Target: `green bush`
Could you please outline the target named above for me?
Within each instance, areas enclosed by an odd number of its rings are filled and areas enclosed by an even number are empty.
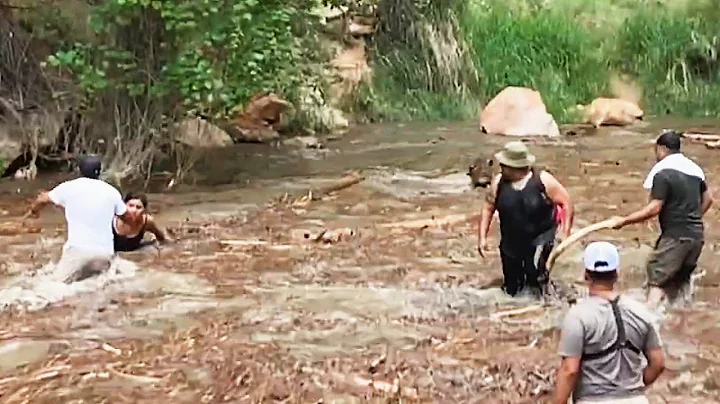
[[[616,47],[614,62],[618,69],[632,74],[637,77],[644,90],[644,103],[651,113],[660,114],[670,113],[687,116],[697,116],[716,115],[720,112],[720,66],[717,55],[718,45],[717,39],[718,25],[711,21],[661,10],[638,10],[635,15],[625,21],[619,30],[615,41]]]
[[[369,43],[373,82],[362,86],[350,108],[358,118],[372,121],[473,119],[479,107],[508,85],[533,87],[541,93],[549,111],[562,123],[572,119],[569,107],[609,94],[610,73],[628,73],[638,79],[643,91],[643,107],[648,113],[699,116],[720,114],[720,8],[715,0],[676,1],[616,0],[511,0],[378,0],[380,27]],[[70,70],[81,87],[92,95],[123,92],[132,97],[149,97],[186,112],[225,117],[257,91],[274,90],[293,100],[301,100],[303,87],[322,87],[320,62],[324,58],[316,36],[319,17],[310,13],[323,0],[240,0],[232,2],[217,0],[109,0],[90,6],[92,37],[55,54],[50,60],[53,65]],[[354,3],[346,0],[333,0],[337,3]]]
[[[172,107],[177,106],[187,112],[213,116],[224,116],[257,92],[271,90],[284,94],[296,91],[310,75],[306,68],[314,58],[314,47],[303,44],[303,36],[313,30],[298,25],[311,23],[318,19],[308,13],[320,1],[270,0],[239,0],[231,2],[220,0],[106,0],[91,7],[90,23],[96,38],[56,53],[49,61],[52,66],[69,69],[86,92],[95,96],[104,92],[121,92],[133,97],[148,97],[162,100]]]
[[[528,86],[540,91],[548,109],[560,123],[573,120],[569,108],[601,96],[610,96],[609,79],[611,73],[626,73],[637,79],[643,90],[643,107],[651,114],[671,114],[685,116],[716,116],[720,114],[720,8],[715,0],[684,2],[649,2],[638,0],[587,1],[557,0],[552,1],[518,0],[509,2],[465,0],[446,5],[444,11],[432,13],[416,7],[416,14],[409,13],[414,32],[424,32],[416,27],[432,27],[437,31],[447,21],[457,27],[452,36],[455,46],[431,46],[427,36],[415,35],[409,40],[386,40],[373,47],[375,79],[359,98],[364,110],[377,119],[460,119],[475,116],[480,103],[486,102],[506,86]],[[448,71],[465,71],[472,69],[474,74],[455,75],[460,79],[453,82],[446,80]],[[441,67],[436,60],[455,60],[453,68]],[[408,0],[387,0],[397,8],[402,4],[407,9]],[[381,36],[393,36],[382,31]]]
[[[477,107],[477,71],[474,67],[458,27],[458,18],[464,6],[464,0],[440,0],[424,2],[409,0],[380,1],[380,23],[378,32],[371,42],[373,75],[372,84],[363,87],[357,97],[357,112],[371,120],[393,120],[426,119],[430,120],[467,119],[475,116]]]
[[[487,101],[507,86],[522,86],[534,88],[540,92],[550,113],[560,120],[565,115],[567,107],[580,103],[586,103],[605,91],[608,81],[608,66],[600,51],[600,41],[586,28],[580,25],[577,20],[558,11],[541,9],[530,12],[519,12],[496,6],[486,8],[478,5],[467,11],[460,23],[464,37],[471,49],[475,65],[479,71],[482,100]]]
[[[416,46],[408,46],[408,41],[398,41],[392,46],[375,44],[375,80],[359,99],[367,104],[364,109],[379,119],[466,119],[476,117],[481,103],[486,102],[507,86],[528,86],[540,91],[550,112],[560,119],[564,118],[569,106],[587,102],[606,90],[608,79],[608,64],[601,52],[601,41],[575,19],[555,11],[536,8],[523,11],[501,6],[488,6],[475,3],[463,3],[462,10],[447,8],[440,14],[420,13],[421,18],[413,21],[414,31],[426,34],[415,36]],[[457,29],[453,31],[443,24],[457,25]]]

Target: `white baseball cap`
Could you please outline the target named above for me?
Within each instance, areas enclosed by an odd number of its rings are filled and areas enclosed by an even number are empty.
[[[617,271],[619,268],[619,253],[616,247],[611,243],[603,241],[590,243],[586,248],[583,255],[583,262],[586,270],[596,272],[608,272]]]

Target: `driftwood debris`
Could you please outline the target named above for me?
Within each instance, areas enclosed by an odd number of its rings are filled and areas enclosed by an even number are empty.
[[[491,319],[498,320],[507,317],[512,317],[526,314],[539,312],[544,310],[544,307],[541,305],[534,305],[530,306],[498,312],[491,315]]]
[[[279,251],[285,251],[293,249],[295,247],[293,245],[283,244],[271,244],[267,241],[254,239],[224,239],[217,242],[222,246],[233,248],[234,247],[263,247],[270,250]]]
[[[533,146],[544,147],[559,147],[570,148],[577,147],[577,142],[571,141],[553,140],[545,138],[522,138],[521,141],[525,143],[532,144]]]
[[[336,182],[327,186],[317,188],[313,188],[297,196],[293,196],[286,193],[276,200],[280,203],[290,203],[294,205],[305,205],[312,201],[318,201],[327,196],[335,192],[348,188],[365,180],[365,177],[358,174],[350,174],[342,178]]]
[[[257,246],[266,245],[267,243],[266,241],[254,239],[237,240],[233,239],[226,240],[220,240],[219,243],[225,246],[239,246],[243,247],[248,246]]]
[[[314,242],[319,243],[321,242],[327,244],[334,244],[344,240],[347,240],[357,235],[357,231],[350,228],[339,228],[337,229],[326,229],[322,230],[319,234],[310,238]]]
[[[460,223],[479,219],[478,215],[471,215],[458,214],[454,215],[450,215],[442,217],[432,217],[428,219],[423,219],[411,220],[396,222],[381,224],[380,227],[387,228],[421,229],[433,227],[438,227]]]
[[[365,177],[355,174],[344,177],[336,183],[332,184],[328,186],[315,189],[310,191],[311,198],[313,201],[322,199],[324,197],[330,194],[350,187],[364,181]]]
[[[555,247],[548,258],[546,265],[546,270],[550,273],[558,257],[566,251],[571,246],[575,244],[582,239],[592,233],[598,231],[612,228],[616,220],[611,218],[591,225],[574,232],[565,240]]]
[[[329,375],[335,383],[347,385],[356,391],[361,392],[369,392],[374,391],[378,393],[387,394],[412,399],[418,399],[418,393],[416,389],[411,387],[401,387],[399,378],[395,378],[392,383],[380,380],[374,380],[356,375],[350,375],[334,372]]]
[[[682,137],[687,139],[692,142],[704,144],[708,149],[720,149],[720,135],[715,132],[711,131],[699,130],[693,130],[682,134]]]
[[[35,234],[41,232],[41,228],[36,225],[22,221],[12,220],[0,224],[0,236],[14,236],[24,234]]]

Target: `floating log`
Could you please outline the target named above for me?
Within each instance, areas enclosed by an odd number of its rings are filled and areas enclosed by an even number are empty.
[[[531,313],[538,312],[543,310],[543,305],[531,305],[533,306],[522,307],[524,308],[513,309],[495,313],[491,314],[491,319],[495,319],[495,320],[507,317],[511,317]]]
[[[455,224],[479,219],[479,215],[470,215],[458,214],[456,215],[450,215],[442,217],[432,217],[428,219],[409,220],[405,221],[381,224],[380,227],[387,228],[422,229],[432,227],[436,227]]]
[[[365,177],[358,175],[349,175],[341,179],[336,183],[323,187],[316,189],[310,191],[312,200],[319,200],[331,193],[339,191],[348,188],[361,182],[365,180]]]
[[[703,141],[715,141],[720,140],[720,135],[714,134],[709,134],[689,133],[685,133],[681,136],[683,137],[690,140]]]

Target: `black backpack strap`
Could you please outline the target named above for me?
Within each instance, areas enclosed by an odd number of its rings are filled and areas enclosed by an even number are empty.
[[[618,333],[617,338],[614,344],[604,350],[595,353],[585,354],[582,355],[581,360],[586,361],[604,357],[617,351],[623,349],[628,349],[641,356],[642,351],[633,344],[627,338],[626,332],[618,304],[619,296],[610,301],[610,302]]]

